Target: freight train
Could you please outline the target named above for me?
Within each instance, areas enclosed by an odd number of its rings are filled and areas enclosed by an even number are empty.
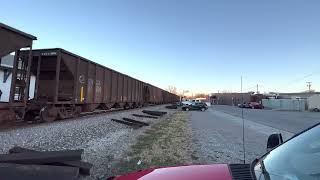
[[[34,120],[38,115],[42,121],[53,121],[57,119],[63,119],[77,116],[82,112],[93,111],[97,109],[123,108],[125,109],[136,108],[150,104],[157,104],[172,103],[178,101],[179,97],[176,95],[144,82],[101,65],[60,48],[32,50],[32,41],[37,39],[35,37],[8,26],[0,23],[0,58],[10,53],[15,52],[14,62],[11,70],[12,76],[9,103],[0,103],[0,120],[17,119]],[[36,77],[34,91],[34,98],[29,100],[30,78],[31,74]],[[26,47],[30,48],[27,50],[21,50]]]

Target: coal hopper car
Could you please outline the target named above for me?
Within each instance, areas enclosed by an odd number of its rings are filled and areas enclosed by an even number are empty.
[[[31,73],[36,76],[35,91],[34,98],[27,104],[24,120],[32,120],[38,115],[42,121],[52,121],[56,119],[63,119],[78,116],[80,112],[91,111],[97,109],[124,108],[124,109],[140,107],[149,104],[160,104],[173,102],[177,100],[177,96],[151,85],[93,62],[63,49],[58,48],[56,49],[41,49],[32,51],[32,60]],[[27,50],[23,53],[29,53]]]

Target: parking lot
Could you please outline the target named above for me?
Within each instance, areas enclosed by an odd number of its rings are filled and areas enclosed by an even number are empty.
[[[195,163],[238,163],[243,162],[243,152],[241,108],[229,106],[220,106],[211,106],[206,112],[194,111],[190,111],[190,124],[193,134],[193,144],[194,154],[196,154]],[[315,124],[320,121],[320,113],[304,112],[292,112],[265,110],[252,109],[244,109],[245,134],[246,162],[248,163],[261,156],[266,153],[266,146],[268,136],[273,133],[281,133],[285,141],[295,134]]]
[[[314,112],[302,112],[286,111],[282,111],[254,109],[244,109],[244,119],[249,120],[254,122],[272,127],[278,129],[284,130],[293,133],[297,133],[319,122],[320,122],[320,113]],[[214,110],[223,112],[237,117],[241,117],[241,110],[243,109],[233,106],[215,105],[210,107],[214,109]]]

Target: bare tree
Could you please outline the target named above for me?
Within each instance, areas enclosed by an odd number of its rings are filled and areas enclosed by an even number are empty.
[[[169,86],[167,90],[169,92],[173,94],[177,94],[177,88],[174,86]]]

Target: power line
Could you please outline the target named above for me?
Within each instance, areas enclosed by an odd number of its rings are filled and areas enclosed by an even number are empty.
[[[320,71],[318,70],[316,71],[315,71],[305,75],[305,76],[300,77],[290,81],[289,82],[282,85],[277,88],[268,88],[263,85],[259,84],[254,84],[256,85],[251,86],[248,88],[243,89],[242,91],[245,92],[249,90],[256,90],[256,88],[258,92],[259,87],[258,89],[259,85],[261,87],[265,87],[264,89],[268,90],[268,91],[272,90],[273,91],[278,91],[284,87],[286,87],[296,83],[303,80],[316,74],[320,73]],[[309,92],[311,90],[310,88]],[[310,87],[311,89],[311,86]]]
[[[301,81],[316,74],[320,73],[320,71],[318,70],[313,72],[312,72],[306,75],[299,78],[293,79],[295,80],[289,81],[289,82],[282,85],[277,88],[269,88],[264,86],[260,84],[258,85],[264,87],[265,87],[266,90],[270,91],[270,90],[274,91],[278,91],[284,87],[286,87],[291,86],[291,85]],[[310,88],[309,92],[311,90]],[[311,86],[310,87],[311,89]]]
[[[285,86],[289,86],[290,85],[298,82],[303,80],[316,74],[320,72],[319,70],[317,71],[315,71],[304,76],[300,78],[298,78],[294,80],[290,81],[287,83],[283,85],[282,85],[278,88],[276,89],[280,89]]]

